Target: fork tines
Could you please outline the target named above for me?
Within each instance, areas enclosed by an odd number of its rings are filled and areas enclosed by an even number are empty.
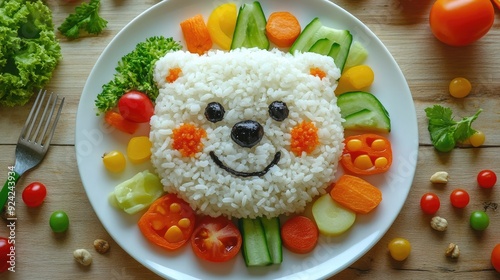
[[[61,98],[56,94],[50,93],[46,99],[47,91],[40,90],[38,94],[24,126],[22,130],[19,138],[23,140],[43,146],[49,145],[59,118],[65,98]]]

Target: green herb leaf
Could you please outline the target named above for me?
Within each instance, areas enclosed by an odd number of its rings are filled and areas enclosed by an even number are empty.
[[[426,115],[428,119],[428,129],[430,133],[432,143],[437,150],[443,152],[449,152],[455,147],[457,142],[463,141],[467,139],[476,132],[471,126],[473,121],[477,119],[477,118],[482,111],[480,108],[472,117],[465,117],[458,121],[454,121],[452,109],[438,105],[434,105],[433,107],[429,107],[425,109]]]
[[[75,8],[75,13],[69,15],[61,25],[58,29],[63,35],[70,39],[75,39],[80,37],[80,32],[83,30],[90,34],[97,34],[101,33],[103,29],[107,26],[107,21],[99,16],[100,0],[90,0],[90,3],[83,3]]]

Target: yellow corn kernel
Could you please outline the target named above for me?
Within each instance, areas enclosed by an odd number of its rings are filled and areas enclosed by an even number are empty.
[[[171,243],[175,243],[184,240],[184,237],[180,228],[179,227],[174,225],[175,226],[172,226],[166,231],[164,236],[165,240]]]
[[[361,149],[362,147],[362,141],[358,139],[352,139],[348,141],[346,145],[347,150],[352,151],[357,151]]]
[[[367,155],[361,155],[355,158],[353,163],[355,167],[359,168],[357,169],[365,170],[369,169],[373,167],[373,164],[369,156]]]
[[[158,231],[164,228],[165,227],[165,223],[164,225],[163,221],[159,220],[154,220],[151,222],[151,226],[153,229]]]
[[[386,144],[385,140],[381,139],[377,139],[372,142],[371,147],[373,150],[380,151],[385,150]]]
[[[189,228],[191,224],[191,221],[187,218],[181,218],[183,219],[179,220],[178,225],[179,227],[184,228]]]
[[[178,203],[172,203],[170,206],[170,211],[174,213],[177,213],[181,211],[181,205]]]
[[[388,161],[386,157],[378,157],[375,161],[375,167],[382,168],[388,165]]]

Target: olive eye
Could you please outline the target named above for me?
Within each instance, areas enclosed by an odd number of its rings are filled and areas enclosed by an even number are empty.
[[[286,103],[285,103],[281,101],[273,101],[269,106],[269,114],[271,118],[277,121],[283,121],[288,117],[289,113],[288,107],[287,107]]]
[[[215,123],[219,121],[224,120],[223,119],[225,112],[224,108],[220,103],[216,102],[210,102],[205,109],[205,117],[211,122]]]

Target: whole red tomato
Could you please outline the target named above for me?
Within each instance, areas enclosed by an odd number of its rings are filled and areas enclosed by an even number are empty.
[[[154,113],[154,106],[152,102],[147,95],[143,93],[138,91],[133,90],[126,93],[119,99],[118,104],[118,108],[121,115],[126,119],[132,122],[140,123],[149,122],[150,118]]]
[[[492,251],[491,256],[491,262],[493,266],[497,272],[500,272],[500,244],[497,244]]]
[[[437,0],[432,6],[430,14],[430,24],[431,30],[435,37],[444,43],[453,46],[464,46],[473,43],[485,35],[489,30],[493,24],[494,20],[494,8],[490,0]]]
[[[3,272],[7,270],[10,266],[9,262],[10,258],[8,255],[10,253],[10,249],[11,245],[9,245],[8,239],[3,237],[0,237],[0,272]]]

